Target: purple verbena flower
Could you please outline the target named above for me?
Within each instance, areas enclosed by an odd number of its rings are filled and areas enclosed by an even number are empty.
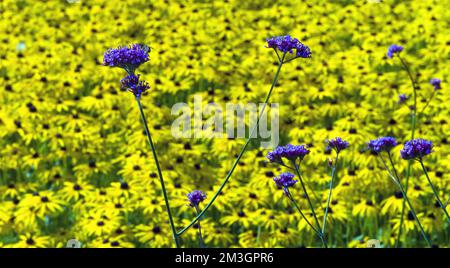
[[[122,88],[127,89],[135,95],[135,97],[139,98],[146,91],[150,88],[149,84],[147,82],[143,81],[139,81],[139,79],[140,75],[136,75],[132,74],[128,75],[121,80]]]
[[[399,53],[403,50],[403,46],[401,46],[393,44],[394,45],[391,45],[388,49],[387,55],[390,59],[391,58],[395,55],[393,54]]]
[[[299,157],[302,161],[306,155],[310,153],[310,150],[307,149],[305,145],[293,145],[289,144],[285,146],[284,147],[284,152],[283,156],[288,159],[291,160],[295,160]]]
[[[119,67],[125,69],[129,74],[133,73],[135,69],[145,62],[149,61],[149,47],[144,45],[138,44],[134,44],[124,47],[119,47],[107,50],[104,54],[103,65],[113,67]]]
[[[398,103],[402,103],[406,101],[408,98],[409,97],[405,94],[399,94],[399,99]]]
[[[433,85],[434,89],[434,90],[438,90],[441,89],[441,80],[437,78],[433,78],[430,80],[430,84]]]
[[[378,153],[382,152],[383,151],[388,152],[397,145],[397,142],[395,138],[391,137],[381,137],[374,140],[371,140],[368,144],[368,148],[372,151]]]
[[[197,190],[193,190],[195,191],[190,192],[187,196],[190,203],[190,206],[195,207],[197,207],[198,206],[200,202],[204,201],[206,199],[206,195],[203,191]]]
[[[281,173],[278,177],[274,177],[273,179],[276,184],[279,188],[283,188],[284,191],[287,196],[288,192],[288,188],[293,186],[299,181],[292,179],[296,176],[294,174],[285,172],[287,173]]]
[[[432,142],[427,140],[418,138],[419,139],[414,139],[409,141],[405,143],[403,148],[400,152],[402,158],[406,160],[414,159],[419,160],[424,156],[425,156],[431,153],[432,151],[433,146]]]
[[[281,163],[283,163],[282,159],[284,150],[282,146],[279,146],[272,151],[268,153],[267,158],[268,158],[270,162]]]
[[[336,137],[336,138],[329,140],[328,141],[327,150],[333,149],[338,153],[342,150],[347,148],[349,145],[349,143],[341,138],[340,137]]]
[[[293,54],[295,49],[295,53],[296,57],[306,58],[310,58],[312,53],[311,52],[309,47],[301,43],[297,38],[293,38],[289,35],[285,35],[287,36],[280,36],[269,38],[267,40],[267,47],[269,48],[273,48],[284,53],[288,53]]]
[[[289,144],[285,146],[279,146],[274,150],[273,151],[268,153],[267,158],[271,161],[269,162],[283,163],[283,162],[282,158],[286,158],[289,160],[294,161],[299,158],[301,161],[308,154],[311,152],[307,149],[305,145],[293,145]]]

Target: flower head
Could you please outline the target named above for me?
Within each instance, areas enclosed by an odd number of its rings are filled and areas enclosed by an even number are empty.
[[[149,56],[148,54],[150,50],[148,46],[143,45],[139,44],[135,44],[125,47],[120,47],[107,50],[104,54],[103,65],[113,67],[117,67],[124,68],[129,74],[133,73],[135,69],[141,65],[149,60]]]
[[[306,58],[310,58],[311,56],[311,52],[309,47],[303,44],[296,38],[292,38],[291,36],[288,35],[284,36],[280,36],[269,38],[267,40],[267,47],[276,49],[284,53],[290,52],[288,53],[293,54],[295,49],[295,53],[296,57]]]
[[[294,174],[290,173],[282,173],[277,177],[276,177],[273,179],[277,186],[281,188],[283,188],[284,191],[287,195],[287,188],[288,188],[295,185],[298,181],[292,179],[296,176]]]
[[[374,140],[371,140],[368,144],[368,148],[372,151],[378,153],[382,152],[383,151],[388,152],[397,145],[397,142],[395,138],[391,137],[381,137]]]
[[[267,157],[271,163],[272,162],[282,163],[282,159],[284,151],[284,148],[281,146],[279,146],[272,151],[268,153]]]
[[[433,146],[432,142],[427,140],[418,138],[419,139],[414,139],[409,141],[405,143],[403,148],[400,152],[402,158],[406,160],[414,159],[419,160],[424,156],[425,156],[431,153],[432,151]]]
[[[128,89],[131,92],[138,98],[146,91],[150,88],[149,84],[147,82],[143,81],[139,81],[139,79],[140,75],[129,74],[121,80],[122,88]]]
[[[405,94],[399,94],[398,98],[399,96],[399,101],[397,102],[401,103],[405,102],[408,98],[409,97]]]
[[[441,80],[437,78],[433,78],[430,80],[430,84],[433,85],[434,89],[434,90],[438,90],[441,89]]]
[[[206,195],[203,191],[197,190],[193,190],[195,191],[190,192],[187,196],[190,203],[190,206],[195,207],[197,207],[199,203],[205,200],[206,199]]]
[[[286,158],[289,160],[293,161],[299,158],[301,161],[308,154],[311,152],[307,149],[305,145],[293,145],[289,144],[285,146],[279,146],[274,150],[273,151],[268,153],[267,157],[270,161],[271,162],[275,162],[282,163],[282,158]]]
[[[328,141],[327,150],[333,149],[338,153],[342,150],[347,148],[349,145],[349,143],[341,138],[340,137],[336,137],[336,138],[329,140]]]
[[[394,45],[391,45],[388,49],[387,55],[390,59],[391,58],[395,55],[393,54],[400,53],[402,50],[403,52],[403,46],[401,46],[393,44]]]

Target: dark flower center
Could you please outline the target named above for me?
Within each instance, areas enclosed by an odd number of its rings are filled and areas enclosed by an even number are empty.
[[[403,196],[402,192],[398,191],[394,193],[395,197],[398,199],[402,199],[403,197]]]
[[[128,190],[129,189],[129,185],[125,182],[122,182],[120,186],[121,189],[124,190]]]

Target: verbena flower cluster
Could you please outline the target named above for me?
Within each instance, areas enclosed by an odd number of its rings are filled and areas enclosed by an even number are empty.
[[[430,80],[430,84],[435,88],[433,89],[437,90],[441,89],[441,80],[437,78],[433,78]]]
[[[140,75],[136,75],[134,72],[139,66],[149,60],[149,47],[141,44],[133,44],[127,47],[120,47],[112,49],[108,49],[104,54],[103,64],[106,66],[122,68],[129,74],[121,80],[121,87],[128,90],[134,94],[136,98],[140,98],[150,87],[148,83],[140,80]]]
[[[294,186],[298,181],[296,180],[294,180],[295,175],[291,173],[285,172],[287,173],[282,173],[277,177],[276,177],[273,179],[276,184],[279,188],[283,188],[284,191],[287,195],[287,188]]]
[[[141,97],[142,94],[147,91],[150,87],[148,83],[144,81],[139,81],[140,75],[138,75],[130,74],[123,78],[121,81],[122,88],[127,89],[131,92],[137,97]]]
[[[106,66],[123,68],[131,73],[142,64],[149,61],[149,48],[143,45],[139,44],[133,44],[129,46],[109,49],[104,53],[103,64]]]
[[[407,142],[405,143],[403,148],[400,152],[402,158],[406,160],[414,159],[419,160],[423,157],[432,153],[433,145],[431,141],[419,138]]]
[[[388,49],[387,55],[390,59],[391,58],[396,54],[401,53],[399,52],[403,51],[403,46],[392,44],[394,45],[391,45]]]
[[[268,153],[267,157],[270,161],[271,162],[277,162],[282,163],[283,161],[282,157],[292,161],[298,159],[302,160],[306,155],[310,153],[310,150],[307,149],[305,145],[293,145],[289,144],[285,146],[279,146],[274,150]]]
[[[284,53],[288,53],[293,54],[295,50],[295,54],[297,57],[306,58],[310,58],[312,53],[311,54],[310,48],[302,43],[296,38],[294,38],[288,35],[284,36],[280,36],[274,37],[267,39],[267,44],[268,48],[273,48]]]
[[[382,152],[390,152],[393,147],[397,146],[397,142],[395,138],[391,137],[381,137],[374,140],[371,140],[368,144],[368,148],[373,152],[379,153]]]
[[[358,10],[358,1],[349,1],[343,10],[341,1],[280,1],[260,9],[247,8],[235,19],[236,12],[224,12],[196,1],[183,5],[175,1],[150,6],[146,0],[123,1],[118,11],[117,1],[82,1],[82,5],[68,5],[66,1],[52,1],[51,5],[35,1],[27,1],[3,0],[4,5],[12,8],[1,15],[11,22],[20,21],[22,27],[12,27],[0,32],[0,85],[0,247],[64,247],[69,239],[76,238],[86,247],[174,247],[155,168],[138,115],[130,109],[133,100],[117,92],[120,79],[126,75],[118,67],[101,69],[105,45],[136,40],[148,40],[155,44],[154,65],[141,74],[140,80],[147,80],[158,93],[145,100],[146,113],[151,117],[151,128],[159,154],[176,226],[178,231],[196,215],[187,205],[186,189],[202,189],[208,197],[200,206],[211,198],[239,150],[242,140],[215,139],[211,142],[195,139],[173,139],[170,134],[171,104],[178,100],[190,102],[194,94],[208,95],[208,101],[221,102],[259,101],[266,92],[274,71],[275,52],[259,38],[269,31],[296,28],[294,37],[310,46],[317,59],[292,63],[282,69],[274,94],[280,106],[280,140],[298,144],[309,143],[319,147],[325,138],[340,135],[351,143],[339,164],[331,201],[330,229],[326,234],[330,247],[364,247],[377,228],[384,231],[379,238],[385,247],[395,247],[402,207],[396,187],[388,180],[389,174],[377,172],[384,167],[364,148],[372,135],[393,135],[400,144],[391,151],[397,154],[411,135],[411,111],[405,106],[393,105],[400,93],[406,93],[408,105],[414,105],[412,88],[398,58],[388,59],[386,55],[390,40],[406,40],[400,56],[404,57],[421,87],[417,97],[418,120],[415,136],[432,140],[435,147],[423,160],[443,199],[450,190],[449,178],[450,152],[448,132],[450,95],[445,87],[445,79],[450,73],[445,55],[448,24],[442,15],[449,10],[445,1],[435,1],[429,7],[421,1],[390,1],[377,7],[378,13],[363,12],[349,20],[348,10]],[[320,241],[298,216],[289,200],[274,200],[283,193],[274,186],[273,177],[290,170],[266,163],[266,155],[250,145],[230,181],[202,219],[207,247],[318,247]],[[448,247],[447,225],[439,208],[433,208],[432,194],[418,164],[412,163],[408,193],[427,233],[439,247]],[[319,215],[323,215],[330,173],[324,162],[328,157],[311,149],[302,166],[307,185]],[[422,247],[426,245],[406,206],[400,247]],[[199,246],[194,227],[180,240],[183,247]],[[406,185],[409,160],[394,161],[402,183]],[[295,197],[301,209],[309,209],[296,176]],[[222,5],[228,10],[242,10],[243,1],[228,1]],[[415,25],[424,25],[426,31],[412,35],[406,30]],[[441,78],[440,90],[433,91],[432,77]],[[432,93],[437,100],[421,112]],[[314,6],[314,12],[297,13],[307,9],[308,3]],[[268,23],[268,13],[281,15]]]
[[[190,206],[194,207],[198,207],[199,203],[205,200],[206,198],[206,194],[202,191],[199,190],[195,190],[187,194],[188,199]]]
[[[345,149],[349,146],[349,143],[341,138],[339,137],[332,139],[328,141],[327,150],[331,150],[332,149],[339,153],[341,151]]]
[[[404,103],[408,98],[409,97],[405,94],[401,94],[397,97],[399,97],[399,103]]]

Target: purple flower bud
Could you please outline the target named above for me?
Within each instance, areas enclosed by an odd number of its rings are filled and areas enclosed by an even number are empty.
[[[147,82],[143,81],[139,81],[139,79],[140,75],[136,75],[132,74],[125,77],[121,80],[122,88],[127,89],[131,92],[138,98],[146,91],[150,88],[149,84]]]
[[[397,54],[401,52],[402,50],[403,52],[403,46],[401,46],[393,44],[394,45],[391,45],[388,49],[387,55],[390,59],[391,58],[397,53]]]
[[[435,91],[436,90],[442,89],[441,88],[441,80],[437,78],[434,78],[430,80],[430,84],[433,85]]]
[[[349,145],[349,143],[341,138],[339,137],[337,137],[328,141],[327,150],[333,149],[338,153],[342,150],[347,148]]]
[[[333,160],[332,159],[328,159],[328,165],[330,168],[333,167]]]
[[[187,195],[187,196],[190,203],[190,206],[195,207],[197,207],[199,203],[205,200],[206,198],[206,194],[203,192],[199,190],[195,190],[191,192]]]
[[[397,97],[399,97],[399,101],[397,102],[401,103],[405,102],[408,98],[409,97],[405,94],[401,94]]]
[[[284,191],[287,195],[287,188],[294,186],[298,181],[292,179],[296,176],[294,174],[290,173],[283,173],[273,179],[276,184],[279,188],[283,188]]]

